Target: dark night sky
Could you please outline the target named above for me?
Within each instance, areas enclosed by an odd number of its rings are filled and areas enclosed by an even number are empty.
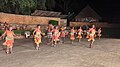
[[[104,16],[111,17],[120,17],[120,3],[116,0],[92,0],[88,3],[92,6],[91,7],[95,8],[93,9],[95,10],[99,13],[104,17]]]
[[[120,23],[120,2],[117,0],[91,0],[89,3],[92,8],[100,15],[103,19],[104,20],[108,22],[115,23]]]
[[[73,12],[77,13],[76,14],[80,12],[85,6],[90,5],[101,17],[106,18],[110,21],[112,20],[109,20],[115,18],[119,19],[120,22],[120,2],[117,0],[72,0],[72,3],[71,10],[69,11]]]

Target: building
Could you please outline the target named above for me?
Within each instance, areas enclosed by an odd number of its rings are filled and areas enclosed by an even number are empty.
[[[82,22],[97,22],[103,19],[102,18],[102,17],[95,12],[88,4],[86,7],[82,9],[80,13],[75,17],[75,21]]]

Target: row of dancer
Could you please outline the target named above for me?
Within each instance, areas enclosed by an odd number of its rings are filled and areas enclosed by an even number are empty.
[[[51,41],[52,45],[52,46],[56,46],[58,41],[62,41],[64,43],[66,36],[68,36],[70,33],[70,39],[73,45],[73,41],[75,40],[75,35],[77,32],[77,37],[79,41],[79,43],[82,37],[82,35],[84,32],[81,27],[77,30],[73,29],[75,28],[73,26],[71,30],[70,31],[70,32],[66,30],[66,27],[61,27],[59,30],[58,26],[54,26],[50,27],[48,25],[47,32],[47,38],[48,40],[47,41],[48,45]],[[7,49],[5,49],[7,54],[12,53],[12,49],[14,41],[14,36],[16,36],[13,31],[12,28],[13,27],[8,27],[10,28],[6,30],[1,36],[1,37],[5,37],[6,35],[5,42],[2,44],[7,47],[5,48]],[[41,31],[41,26],[39,25],[37,25],[37,27],[33,32],[34,37],[34,41],[36,45],[36,49],[39,50],[40,45],[42,42],[41,37],[42,39],[42,34],[43,36],[46,34]],[[87,37],[89,42],[90,40],[90,48],[92,48],[92,45],[95,40],[94,37],[95,39],[96,30],[95,29],[95,25],[92,25],[92,29],[91,27],[87,32]],[[101,29],[100,28],[98,33],[100,38],[101,34]]]
[[[77,30],[73,29],[75,28],[73,26],[70,31],[66,30],[66,27],[63,27],[59,28],[56,26],[53,28],[54,27],[50,28],[48,26],[48,33],[47,31],[48,39],[48,43],[52,42],[52,46],[56,46],[57,42],[58,41],[62,41],[63,44],[65,40],[66,42],[65,38],[69,36],[72,44],[73,44],[74,41],[77,37],[78,39],[79,43],[80,41],[83,37],[83,35],[86,35],[86,39],[87,37],[89,42],[90,40],[90,48],[92,48],[92,45],[95,40],[96,34],[99,38],[100,40],[101,34],[101,28],[100,28],[96,31],[95,25],[91,25],[93,26],[87,30],[83,30],[82,27],[78,27],[80,28]],[[76,35],[77,33],[77,36]]]

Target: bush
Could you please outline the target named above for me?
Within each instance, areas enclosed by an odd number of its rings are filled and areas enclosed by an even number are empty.
[[[19,34],[24,35],[25,30],[13,30],[15,34]],[[0,30],[0,35],[4,33],[4,31],[2,30]],[[33,31],[34,30],[30,30],[31,34]]]
[[[54,20],[50,20],[49,23],[50,24],[54,25],[58,25],[58,21]]]

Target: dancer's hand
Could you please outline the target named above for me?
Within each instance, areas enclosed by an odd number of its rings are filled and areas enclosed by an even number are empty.
[[[34,35],[30,35],[33,37],[34,39]]]

